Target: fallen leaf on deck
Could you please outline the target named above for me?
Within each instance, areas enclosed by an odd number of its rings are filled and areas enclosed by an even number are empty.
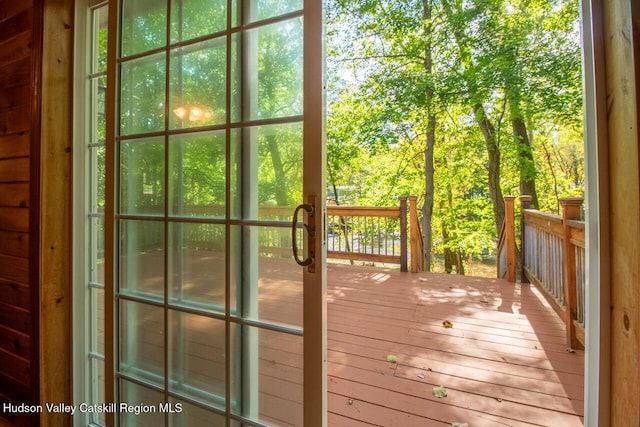
[[[571,353],[575,353],[575,350],[570,348],[567,348],[567,352]]]
[[[451,328],[453,327],[453,323],[447,320],[443,321],[443,326],[446,328]]]
[[[387,362],[393,363],[397,363],[397,357],[394,355],[388,355],[387,358]]]
[[[423,373],[421,373],[417,375],[418,378],[423,379],[427,376]]]
[[[445,388],[442,386],[437,386],[433,388],[433,392],[434,396],[438,398],[442,398],[447,396],[447,392]]]

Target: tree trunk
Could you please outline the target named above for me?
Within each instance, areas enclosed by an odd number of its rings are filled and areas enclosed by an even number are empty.
[[[475,117],[484,137],[488,155],[488,183],[490,196],[493,207],[496,230],[497,234],[499,234],[505,215],[505,209],[504,200],[500,185],[500,164],[501,154],[496,139],[495,128],[487,117],[483,105],[478,103],[473,106]]]
[[[517,145],[519,174],[519,179],[520,195],[532,195],[531,208],[538,208],[538,203],[535,180],[536,176],[536,169],[533,157],[533,150],[531,141],[529,137],[520,107],[520,98],[516,90],[516,94],[509,100],[512,128],[512,132]]]
[[[448,239],[448,232],[446,226],[443,225],[442,232],[443,242],[445,243],[444,248],[444,269],[447,274],[451,274],[453,270],[453,266],[456,265],[456,259],[455,252],[446,246]]]
[[[531,205],[533,209],[539,207],[537,196],[535,179],[536,175],[536,169],[533,157],[532,146],[526,130],[525,124],[522,118],[517,117],[512,119],[512,124],[513,134],[518,144],[520,182],[519,185],[521,195],[532,195]]]
[[[434,199],[434,152],[435,133],[433,128],[435,127],[435,116],[429,116],[429,130],[427,136],[427,143],[425,151],[425,201],[423,207],[423,216],[424,254],[425,258],[424,271],[430,271],[432,259],[431,257],[432,249],[432,222]]]
[[[464,267],[463,260],[462,252],[459,250],[456,251],[457,274],[460,275],[465,275],[465,271]]]
[[[278,206],[287,206],[288,202],[287,191],[286,178],[282,161],[275,136],[269,134],[266,138],[269,151],[271,156],[274,173],[275,183],[274,182],[275,188],[274,189],[276,202]]]
[[[454,265],[456,269],[456,274],[461,275],[465,275],[465,272],[462,253],[459,249],[455,250],[450,249],[446,245],[448,238],[448,230],[444,226],[442,232],[445,244],[444,251],[444,266],[446,274],[452,274]]]
[[[344,217],[340,215],[339,220],[339,229],[343,234],[345,238],[345,248],[347,252],[351,252],[351,248],[350,243],[348,239],[348,229],[346,221]],[[337,188],[335,181],[332,181],[332,185],[334,192],[335,201],[335,205],[339,206],[340,204],[339,196]],[[354,261],[350,259],[350,264],[353,265]]]
[[[436,118],[433,106],[434,94],[433,77],[432,43],[431,36],[432,32],[431,21],[432,12],[431,7],[431,0],[423,0],[423,16],[425,24],[424,28],[425,40],[425,53],[424,68],[428,82],[426,91],[427,101],[427,133],[425,153],[425,200],[422,211],[423,215],[423,226],[424,256],[425,260],[424,267],[424,271],[430,271],[431,267],[432,237],[432,222],[434,198],[434,153]]]
[[[496,132],[494,127],[490,121],[482,104],[478,89],[478,85],[475,75],[475,71],[470,50],[466,42],[467,41],[463,31],[460,27],[453,24],[455,20],[451,5],[447,0],[442,1],[443,8],[453,28],[453,34],[460,52],[461,61],[465,71],[464,75],[468,86],[468,92],[466,97],[472,107],[476,122],[479,126],[484,138],[488,154],[488,184],[490,196],[493,207],[496,232],[499,235],[505,213],[504,201],[500,185],[500,152],[496,137]]]

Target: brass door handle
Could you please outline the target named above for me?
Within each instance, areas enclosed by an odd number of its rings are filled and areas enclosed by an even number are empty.
[[[301,266],[310,266],[314,261],[315,256],[313,248],[315,239],[315,229],[307,224],[303,224],[303,227],[307,232],[309,238],[308,245],[308,256],[304,259],[300,259],[298,252],[297,237],[298,219],[298,215],[301,210],[307,212],[310,224],[314,224],[313,218],[315,211],[314,205],[310,204],[299,204],[294,211],[292,222],[292,248],[295,261]]]

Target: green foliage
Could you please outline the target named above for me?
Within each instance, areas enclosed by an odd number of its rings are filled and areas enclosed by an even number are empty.
[[[502,172],[500,185],[504,194],[518,195],[520,179],[535,178],[541,208],[555,210],[557,198],[583,192],[582,107],[578,6],[576,1],[542,0],[401,1],[335,0],[328,3],[328,40],[329,102],[327,127],[329,184],[355,187],[357,195],[353,203],[381,205],[395,203],[394,195],[411,194],[420,196],[420,203],[424,202],[425,174],[424,154],[429,111],[437,115],[436,142],[434,152],[435,171],[434,236],[447,235],[447,241],[435,240],[435,250],[441,252],[446,246],[467,256],[491,252],[494,246],[495,230],[491,201],[487,184],[487,150],[473,114],[472,105],[482,105],[496,132],[496,140],[500,151]],[[522,157],[523,143],[513,136],[512,123],[513,118],[522,119],[533,145],[532,160]],[[430,46],[433,59],[432,73],[425,70],[426,50]],[[423,20],[426,5],[431,8],[431,21]]]
[[[295,118],[302,116],[303,36],[303,18],[293,17],[237,31],[230,35],[224,33],[230,25],[236,29],[241,19],[247,23],[275,17],[301,9],[302,1],[261,0],[252,2],[241,17],[238,3],[224,0],[183,0],[154,4],[132,0],[126,0],[122,7],[121,48],[122,60],[119,64],[119,136],[126,136],[119,144],[121,210],[128,212],[162,212],[167,197],[171,214],[186,215],[203,212],[202,207],[220,207],[229,202],[226,188],[230,186],[232,202],[241,206],[240,185],[257,190],[254,199],[260,205],[296,206],[302,199],[302,123]],[[99,62],[106,64],[106,37],[101,36],[97,42]],[[292,118],[293,123],[258,125],[254,122],[277,118]],[[144,138],[148,134],[157,134],[165,131],[172,132],[168,138]],[[221,127],[228,123],[234,127],[228,134]],[[232,5],[231,22],[227,23],[228,5]],[[234,128],[240,121],[253,123]],[[163,50],[168,42],[172,45],[167,51]],[[193,132],[183,133],[185,128],[192,128]]]

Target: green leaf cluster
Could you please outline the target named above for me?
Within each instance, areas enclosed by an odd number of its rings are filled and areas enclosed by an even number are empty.
[[[451,249],[467,257],[493,252],[496,235],[496,200],[492,200],[488,177],[491,166],[484,131],[478,124],[480,110],[491,127],[498,155],[499,187],[503,194],[519,195],[524,181],[532,181],[538,194],[540,208],[555,210],[559,197],[583,192],[582,90],[577,0],[413,0],[409,1],[333,0],[328,3],[328,120],[327,124],[329,184],[356,189],[350,203],[381,205],[394,203],[396,195],[416,194],[424,202],[426,179],[434,182],[434,215],[432,223],[435,252]],[[425,149],[430,113],[436,116],[433,178],[425,173]],[[514,130],[516,121],[526,129],[527,143]]]

